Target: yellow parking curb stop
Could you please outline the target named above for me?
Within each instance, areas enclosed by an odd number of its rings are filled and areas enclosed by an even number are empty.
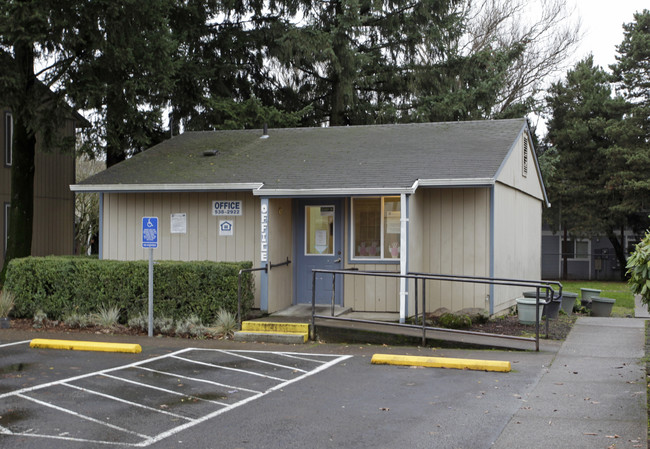
[[[141,345],[137,344],[110,343],[106,342],[77,341],[67,340],[39,339],[33,339],[30,343],[31,348],[61,349],[70,350],[94,351],[113,352],[138,353],[142,352]]]
[[[381,354],[374,354],[371,361],[372,364],[382,364],[397,365],[416,366],[446,368],[504,372],[511,372],[511,363],[508,361],[500,361],[436,357],[412,356]]]

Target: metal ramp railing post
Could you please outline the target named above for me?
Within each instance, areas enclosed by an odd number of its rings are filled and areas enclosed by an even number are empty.
[[[561,297],[562,284],[556,281],[539,281],[519,279],[493,278],[469,276],[448,275],[421,273],[408,273],[404,275],[398,273],[376,272],[352,270],[334,270],[312,269],[312,339],[315,335],[315,324],[316,318],[344,321],[377,324],[389,326],[397,326],[407,328],[419,328],[417,322],[419,297],[418,293],[417,281],[422,279],[422,342],[426,345],[426,330],[433,330],[443,332],[474,335],[486,337],[497,337],[505,339],[528,341],[535,341],[536,351],[539,351],[539,305],[546,304]],[[536,334],[535,338],[496,334],[491,334],[472,331],[453,329],[430,327],[426,325],[426,284],[427,280],[508,286],[536,288]],[[337,274],[357,276],[371,276],[380,277],[414,279],[415,283],[416,311],[416,324],[408,324],[394,323],[339,317],[320,315],[316,315],[315,303],[316,273],[329,273],[334,276]],[[545,302],[540,301],[540,289],[545,289]],[[559,288],[557,297],[552,285],[557,285]],[[547,339],[548,337],[548,317],[547,319]],[[335,278],[332,285],[335,286]]]

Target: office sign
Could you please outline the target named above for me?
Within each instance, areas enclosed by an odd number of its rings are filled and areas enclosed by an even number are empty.
[[[243,215],[242,205],[242,201],[212,201],[212,216],[239,216]]]

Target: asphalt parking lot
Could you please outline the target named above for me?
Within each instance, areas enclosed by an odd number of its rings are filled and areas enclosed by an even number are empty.
[[[394,348],[365,345],[302,345],[292,346],[203,342],[156,339],[139,339],[144,351],[139,354],[106,353],[29,348],[28,340],[0,341],[0,447],[23,448],[155,447],[232,448],[329,448],[333,447],[372,448],[488,448],[495,441],[545,371],[555,353],[443,350],[424,348]],[[370,365],[373,353],[388,353],[510,360],[514,371],[506,373],[382,365]]]

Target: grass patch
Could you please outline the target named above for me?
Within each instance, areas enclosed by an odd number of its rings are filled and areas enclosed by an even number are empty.
[[[612,311],[612,316],[634,316],[635,303],[634,302],[634,296],[627,282],[584,281],[583,281],[560,281],[563,286],[564,291],[572,292],[580,295],[580,288],[587,288],[601,290],[600,296],[615,299],[616,301]]]

